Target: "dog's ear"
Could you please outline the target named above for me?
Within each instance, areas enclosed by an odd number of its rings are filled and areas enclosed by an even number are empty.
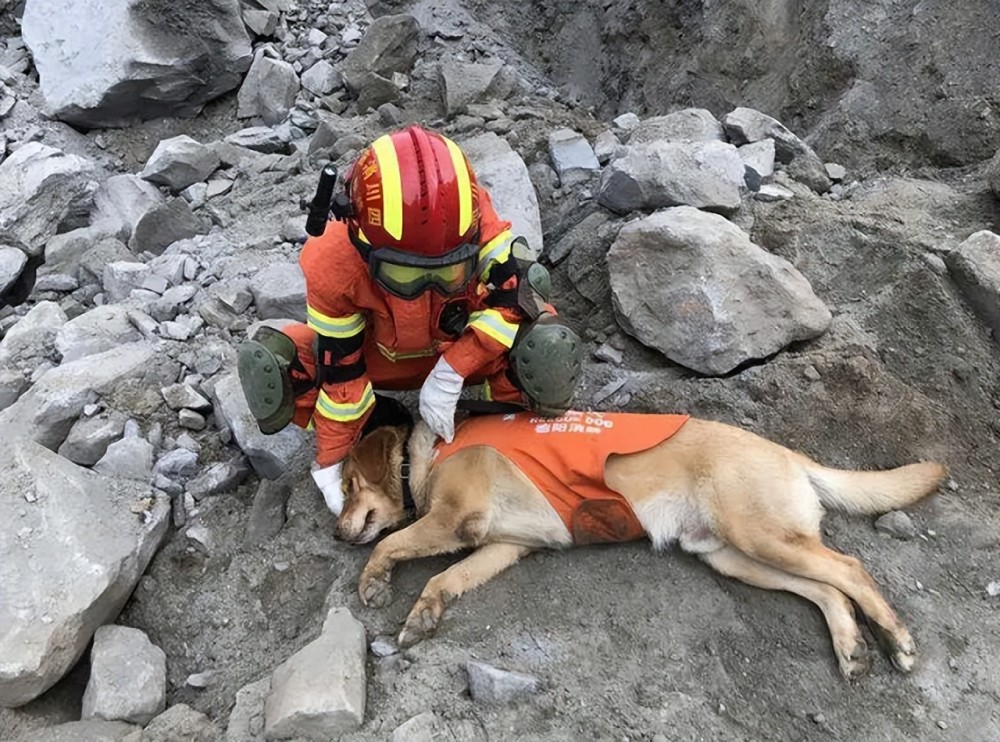
[[[400,438],[400,433],[396,428],[382,427],[363,437],[351,452],[349,459],[353,466],[345,470],[345,474],[358,479],[360,484],[366,485],[371,484],[378,486],[389,476],[390,454]]]

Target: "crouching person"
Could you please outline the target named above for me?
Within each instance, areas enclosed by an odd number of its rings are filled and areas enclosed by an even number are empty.
[[[316,430],[317,453],[313,476],[330,510],[338,515],[343,501],[341,474],[343,460],[359,438],[376,402],[375,391],[419,389],[419,413],[437,435],[449,442],[453,439],[456,407],[464,384],[483,384],[485,399],[514,404],[555,416],[569,407],[579,372],[582,353],[580,338],[560,321],[550,303],[548,273],[542,266],[515,259],[510,223],[499,218],[461,149],[446,137],[415,125],[376,139],[351,167],[332,203],[333,219],[303,246],[300,261],[307,287],[307,324],[289,324],[280,332],[265,327],[240,347],[239,372],[248,403],[263,433],[274,433],[291,423]]]

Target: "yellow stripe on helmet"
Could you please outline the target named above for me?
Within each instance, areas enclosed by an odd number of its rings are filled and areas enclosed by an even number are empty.
[[[397,155],[390,135],[384,135],[374,141],[371,146],[378,162],[381,175],[382,195],[383,204],[382,223],[383,229],[396,240],[401,240],[403,231],[403,209],[401,175]]]
[[[472,226],[473,211],[472,182],[466,159],[458,145],[446,137],[442,137],[447,147],[452,160],[457,182],[459,197],[459,235],[465,235]]]

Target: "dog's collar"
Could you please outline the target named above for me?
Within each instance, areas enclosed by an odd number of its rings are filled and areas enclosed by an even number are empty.
[[[411,488],[410,481],[410,462],[409,443],[412,430],[404,437],[402,448],[402,459],[400,468],[401,484],[404,511],[408,513],[415,513],[416,507]]]

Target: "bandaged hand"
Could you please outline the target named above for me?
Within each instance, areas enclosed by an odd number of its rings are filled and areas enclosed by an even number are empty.
[[[454,439],[454,420],[456,408],[465,380],[441,357],[425,381],[420,391],[419,408],[420,415],[434,433],[449,443]]]
[[[342,486],[342,470],[343,462],[339,462],[330,466],[321,468],[315,465],[311,472],[312,477],[319,488],[323,496],[328,509],[337,517],[341,514],[344,503],[344,496]]]

